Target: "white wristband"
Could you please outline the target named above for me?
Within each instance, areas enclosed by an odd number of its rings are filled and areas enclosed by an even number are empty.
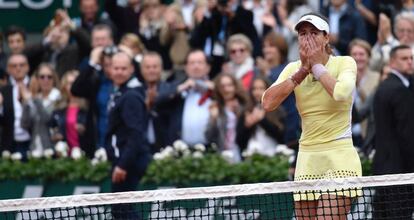
[[[327,73],[328,72],[325,66],[321,64],[316,64],[312,66],[312,73],[317,80],[319,80],[322,75]]]

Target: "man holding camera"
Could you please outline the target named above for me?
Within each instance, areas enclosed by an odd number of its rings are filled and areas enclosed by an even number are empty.
[[[214,85],[208,78],[210,67],[207,61],[207,57],[202,50],[196,50],[189,53],[186,60],[185,70],[187,77],[183,82],[176,82],[171,85],[160,88],[159,95],[155,104],[157,109],[162,109],[166,106],[170,109],[168,117],[168,133],[167,144],[171,144],[176,140],[180,139],[190,145],[194,145],[200,143],[205,144],[206,142],[204,135],[207,126],[209,115],[208,107],[211,101],[210,96]]]

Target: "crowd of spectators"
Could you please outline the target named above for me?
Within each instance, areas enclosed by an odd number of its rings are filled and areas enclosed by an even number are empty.
[[[247,149],[271,155],[280,143],[297,150],[301,129],[293,94],[275,112],[265,113],[260,104],[260,99],[265,89],[275,81],[287,63],[299,59],[297,36],[293,26],[300,16],[309,12],[319,12],[328,18],[331,29],[331,43],[335,55],[350,55],[356,60],[358,72],[352,131],[355,146],[368,155],[374,147],[375,125],[372,104],[377,87],[390,71],[388,64],[390,49],[403,43],[414,49],[414,0],[387,1],[383,0],[326,0],[316,1],[296,0],[177,0],[169,4],[154,0],[128,0],[126,6],[118,5],[116,0],[105,0],[101,6],[97,0],[79,0],[80,17],[71,17],[65,10],[59,9],[43,32],[41,41],[29,44],[24,29],[16,26],[5,27],[1,39],[6,46],[0,50],[0,65],[1,87],[0,100],[1,150],[25,153],[31,150],[52,148],[57,141],[66,141],[70,150],[79,146],[90,158],[98,147],[104,147],[108,124],[108,112],[111,96],[116,89],[111,79],[111,57],[120,51],[129,54],[135,67],[134,74],[145,90],[145,104],[148,112],[145,138],[154,153],[180,139],[190,145],[215,143],[221,151],[228,150],[234,153],[234,163],[242,160],[241,152]]]

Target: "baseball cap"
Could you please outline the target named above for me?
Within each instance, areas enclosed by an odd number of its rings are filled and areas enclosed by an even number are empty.
[[[300,20],[296,23],[295,27],[295,30],[298,31],[298,29],[299,25],[305,22],[307,22],[311,24],[319,30],[322,31],[326,31],[324,32],[329,33],[329,25],[325,20],[318,16],[316,15],[311,14],[301,17]]]

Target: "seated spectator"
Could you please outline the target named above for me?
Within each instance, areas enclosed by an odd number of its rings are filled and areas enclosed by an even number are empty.
[[[225,152],[229,154],[229,158],[231,162],[241,162],[241,154],[240,149],[236,141],[237,131],[237,124],[240,117],[244,116],[244,114],[248,105],[248,101],[246,92],[236,78],[236,77],[230,74],[222,73],[217,76],[214,81],[214,94],[215,102],[212,103],[209,108],[209,119],[207,129],[205,134],[208,142],[216,144],[221,152]]]
[[[264,92],[270,85],[266,77],[261,76],[257,76],[253,81],[252,87],[249,92],[250,98],[252,105],[248,107],[245,113],[241,116],[237,126],[237,143],[241,150],[251,153],[258,153],[264,155],[273,156],[276,152],[277,145],[284,143],[283,136],[283,125],[285,113],[282,106],[275,111],[269,112],[265,112],[261,105],[261,99]]]
[[[227,51],[231,60],[223,66],[223,72],[234,75],[236,79],[241,81],[243,87],[246,91],[250,89],[251,85],[254,75],[254,60],[252,56],[252,42],[245,35],[241,34],[236,34],[231,36],[227,42]]]
[[[41,152],[47,149],[53,148],[53,144],[51,140],[49,129],[49,123],[57,101],[59,100],[61,96],[58,88],[59,84],[58,77],[54,69],[50,64],[42,63],[34,73],[31,79],[30,86],[30,93],[28,90],[23,97],[24,101],[22,120],[21,123],[24,128],[31,131],[31,137],[30,151],[39,151]]]
[[[92,147],[85,145],[85,135],[87,107],[87,103],[84,99],[73,96],[71,92],[71,88],[73,83],[79,75],[79,71],[73,70],[65,73],[61,81],[61,99],[57,102],[56,109],[53,113],[51,124],[52,134],[52,141],[56,142],[61,141],[65,141],[69,147],[69,155],[74,148],[79,147],[84,151],[87,151],[86,147]]]

